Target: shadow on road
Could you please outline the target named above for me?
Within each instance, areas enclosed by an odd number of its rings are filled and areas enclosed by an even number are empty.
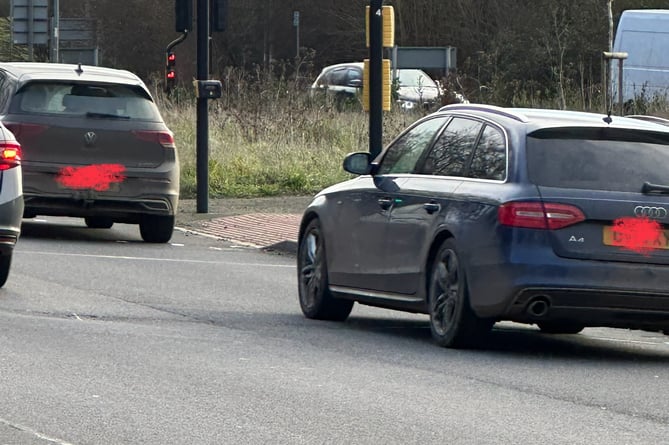
[[[623,340],[606,339],[589,335],[587,330],[580,334],[566,335],[544,334],[534,327],[520,325],[516,327],[498,324],[480,343],[477,347],[465,351],[472,353],[498,353],[506,357],[514,356],[519,358],[540,360],[555,359],[575,359],[579,360],[616,363],[627,362],[669,363],[669,346],[660,341],[655,344],[641,344]],[[428,321],[411,320],[358,317],[351,317],[348,321],[341,325],[342,329],[349,329],[362,332],[370,332],[387,337],[389,342],[396,342],[401,339],[429,345],[435,348],[435,353],[455,351],[451,349],[442,349],[432,343],[430,330]],[[398,349],[405,343],[398,343]]]
[[[21,230],[21,237],[37,239],[63,240],[72,241],[105,241],[116,242],[120,241],[127,242],[142,242],[138,232],[136,239],[114,228],[115,226],[110,229],[91,229],[82,224],[78,224],[69,222],[48,222],[28,220],[23,220]]]

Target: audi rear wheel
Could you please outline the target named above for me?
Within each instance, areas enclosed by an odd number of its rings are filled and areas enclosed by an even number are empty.
[[[449,238],[439,247],[431,268],[430,285],[428,294],[430,318],[430,326],[433,339],[442,347],[456,348],[476,346],[494,324],[493,320],[479,318],[473,311],[470,305],[468,288],[464,271],[461,265],[454,241]]]

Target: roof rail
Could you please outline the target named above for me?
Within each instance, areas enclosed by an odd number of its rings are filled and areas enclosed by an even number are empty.
[[[486,112],[496,114],[510,118],[520,122],[528,122],[529,120],[525,114],[511,111],[508,109],[492,105],[474,104],[452,104],[441,107],[438,111],[473,111]]]

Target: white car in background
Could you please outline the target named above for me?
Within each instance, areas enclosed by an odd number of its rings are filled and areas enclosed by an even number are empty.
[[[429,107],[435,105],[440,105],[442,91],[438,84],[426,73],[419,69],[396,69],[393,74],[398,83],[397,100],[401,107],[405,109],[411,109],[418,105]],[[325,92],[339,99],[355,98],[361,92],[363,83],[363,62],[352,62],[338,64],[325,67],[311,86],[312,95],[318,92]]]

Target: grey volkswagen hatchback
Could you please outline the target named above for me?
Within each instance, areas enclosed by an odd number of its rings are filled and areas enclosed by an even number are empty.
[[[367,153],[353,153],[344,160],[344,169],[359,176],[319,192],[305,211],[299,230],[298,263],[299,302],[305,317],[345,321],[355,302],[379,307],[429,314],[432,336],[441,347],[466,347],[479,342],[497,321],[506,320],[537,325],[545,333],[576,333],[589,326],[655,330],[669,329],[669,127],[648,121],[590,113],[535,109],[507,109],[482,105],[450,105],[414,123],[385,148],[375,160]]]
[[[90,228],[110,228],[115,222],[138,224],[143,241],[165,244],[172,237],[179,195],[179,166],[173,134],[165,124],[146,85],[135,75],[127,71],[93,66],[43,63],[0,63],[0,121],[13,132],[22,146],[23,187],[25,204],[24,217],[43,215],[81,217]]]

